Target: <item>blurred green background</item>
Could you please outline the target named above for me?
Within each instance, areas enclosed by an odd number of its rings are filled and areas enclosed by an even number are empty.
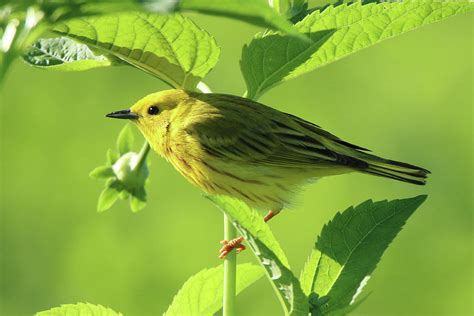
[[[88,172],[104,162],[106,149],[112,148],[123,122],[104,119],[104,113],[127,107],[146,94],[168,88],[157,79],[129,67],[105,68],[79,73],[48,72],[32,68],[18,61],[12,68],[3,88],[1,104],[1,292],[2,316],[27,315],[65,303],[86,302],[99,303],[131,316],[161,315],[186,278],[204,268],[222,263],[217,257],[223,226],[222,214],[164,160],[153,154],[148,207],[134,215],[123,201],[104,214],[96,213],[96,202],[103,184],[89,179]],[[387,41],[273,89],[262,98],[262,102],[313,121],[346,140],[372,149],[376,154],[426,167],[433,173],[427,186],[423,187],[357,174],[326,178],[309,187],[301,194],[295,207],[269,223],[288,255],[294,271],[298,274],[322,226],[339,211],[368,199],[396,199],[428,193],[429,199],[414,215],[383,257],[367,287],[372,294],[354,315],[473,315],[473,132],[472,128],[473,94],[473,18],[471,14],[452,18]],[[214,91],[241,95],[245,89],[238,63],[242,47],[258,29],[243,23],[199,15],[188,15],[217,38],[222,50],[222,59],[206,80]],[[262,279],[237,298],[239,315],[281,315],[280,307],[266,279]],[[249,250],[238,256],[240,262],[255,261]],[[137,150],[143,140],[137,133]]]

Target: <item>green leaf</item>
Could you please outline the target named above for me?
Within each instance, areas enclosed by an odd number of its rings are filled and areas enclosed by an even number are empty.
[[[299,33],[297,29],[284,17],[280,15],[270,7],[267,0],[221,0],[217,1],[213,0],[180,0],[178,7],[179,10],[189,10],[211,15],[222,16],[244,21],[258,26],[272,28],[303,39],[305,38],[303,34]]]
[[[172,303],[164,315],[167,316],[180,316],[184,315],[189,316],[211,316],[217,312],[222,308],[223,292],[223,265],[217,267],[203,270],[188,279],[179,291],[174,298]],[[236,288],[238,294],[247,287],[262,277],[263,273],[261,268],[252,264],[246,263],[237,266],[237,281]]]
[[[108,149],[106,154],[107,162],[110,165],[114,164],[120,157],[120,155],[114,151],[110,149]]]
[[[142,210],[146,205],[146,191],[144,186],[134,188],[132,192],[131,191],[130,202],[130,207],[134,213],[135,213]]]
[[[359,2],[351,5],[343,4],[336,7],[330,6],[322,11],[315,11],[296,24],[296,28],[301,32],[307,34],[313,42],[312,44],[302,42],[290,37],[277,34],[273,32],[260,34],[248,45],[244,47],[242,54],[241,69],[247,85],[248,97],[257,98],[274,85],[296,77],[340,59],[348,55],[392,37],[396,36],[425,25],[442,20],[448,17],[474,10],[474,3],[458,1],[447,2],[431,0],[407,0],[402,2],[394,2],[372,3],[363,5]],[[327,39],[327,32],[332,32]]]
[[[301,39],[270,32],[257,34],[253,41],[250,44],[243,47],[240,64],[243,75],[247,85],[247,97],[253,99],[258,99],[264,92],[287,78],[293,70],[297,68],[309,59],[330,37],[334,30],[316,32],[307,34],[311,41],[310,43]]]
[[[220,51],[214,40],[209,34],[198,27],[189,19],[178,14],[164,16],[160,15],[132,12],[73,19],[59,24],[53,29],[58,33],[78,40],[105,53],[112,55],[138,68],[158,77],[176,88],[194,89],[197,84],[214,66],[218,59]]]
[[[122,129],[117,139],[117,148],[120,155],[123,155],[131,151],[131,147],[133,146],[134,138],[133,134],[129,125],[130,124],[126,124]]]
[[[266,272],[266,274],[274,289],[286,313],[290,315],[307,315],[309,310],[307,298],[302,291],[298,280],[293,274],[289,268],[288,261],[284,253],[279,244],[273,235],[269,227],[263,220],[262,216],[256,211],[250,208],[243,202],[223,196],[207,196],[213,202],[224,212],[233,219],[233,223],[246,240],[255,255]]]
[[[39,312],[34,315],[39,316],[122,316],[122,314],[116,312],[109,308],[104,307],[100,305],[96,305],[88,303],[78,303],[76,304],[66,304],[51,309],[46,311]]]
[[[400,231],[407,220],[413,213],[425,200],[427,196],[423,195],[412,198],[398,200],[374,202],[370,200],[355,207],[351,207],[342,213],[338,213],[323,229],[308,262],[303,270],[301,281],[307,294],[309,284],[307,280],[312,278],[311,289],[321,298],[326,298],[327,302],[320,307],[324,315],[332,313],[340,309],[344,309],[354,301],[375,268],[385,250]]]
[[[124,190],[122,191],[120,191],[119,196],[120,199],[122,200],[126,200],[130,198],[130,193],[128,191]]]
[[[318,264],[321,257],[321,253],[315,249],[313,249],[304,266],[299,279],[303,291],[308,297],[313,291],[313,285],[315,277],[316,272],[316,268]]]
[[[112,62],[102,55],[97,55],[92,52],[87,45],[78,43],[68,38],[62,37],[56,38],[38,39],[30,48],[23,57],[26,62],[37,67],[55,70],[70,71],[81,71],[93,68],[110,66]]]
[[[140,199],[133,195],[131,195],[130,198],[130,205],[132,212],[136,213],[143,209],[146,205],[146,201],[144,201]]]
[[[106,187],[101,193],[99,197],[97,209],[100,212],[102,212],[109,209],[116,201],[119,197],[121,192],[121,186],[119,182],[115,181],[108,185]]]
[[[130,206],[132,210],[132,212],[137,212],[144,208],[146,205],[146,200],[147,202],[145,189],[142,185],[142,187],[135,188],[132,193],[130,199]]]
[[[97,179],[102,179],[106,178],[113,177],[115,176],[114,172],[111,166],[101,166],[96,168],[88,175],[92,178]]]

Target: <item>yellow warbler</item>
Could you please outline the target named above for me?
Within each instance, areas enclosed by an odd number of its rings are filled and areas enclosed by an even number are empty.
[[[290,203],[293,195],[301,185],[319,177],[354,172],[361,172],[416,184],[424,184],[429,170],[405,163],[384,159],[368,153],[366,149],[346,142],[310,122],[242,97],[222,94],[207,94],[177,90],[167,90],[148,95],[139,101],[129,109],[110,113],[107,117],[126,119],[131,119],[138,127],[154,150],[169,161],[188,180],[209,194],[228,195],[242,200],[252,207],[272,211],[274,215]]]
[[[119,111],[108,114],[107,117],[131,119],[138,127],[154,150],[169,161],[188,180],[210,194],[227,195],[241,199],[253,208],[278,211],[290,203],[292,195],[301,185],[315,178],[352,172],[356,171],[390,178],[416,184],[424,184],[428,170],[405,163],[384,159],[367,153],[367,149],[348,143],[325,131],[318,126],[305,120],[242,97],[220,94],[206,94],[176,90],[168,90],[148,95],[140,100],[128,110]]]

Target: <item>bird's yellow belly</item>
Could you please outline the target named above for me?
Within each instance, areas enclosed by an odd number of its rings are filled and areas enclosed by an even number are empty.
[[[167,158],[181,174],[190,182],[209,194],[225,195],[240,199],[245,202],[251,207],[262,210],[280,210],[291,203],[292,197],[300,185],[307,181],[308,173],[303,170],[299,172],[284,170],[277,168],[264,168],[260,166],[251,164],[240,165],[235,163],[227,163],[210,159],[197,159],[190,155],[175,155]]]

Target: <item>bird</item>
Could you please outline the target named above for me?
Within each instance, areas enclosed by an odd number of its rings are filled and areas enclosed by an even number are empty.
[[[306,184],[323,177],[356,172],[383,177],[418,185],[425,185],[429,170],[406,163],[387,159],[371,154],[370,150],[350,143],[326,131],[319,126],[292,114],[286,113],[247,98],[227,94],[194,92],[180,89],[172,89],[149,94],[141,99],[128,109],[106,114],[108,118],[128,119],[136,125],[154,151],[171,163],[182,176],[208,194],[229,196],[243,201],[250,207],[268,212],[263,219],[267,222],[285,208],[290,206],[296,193]],[[219,258],[223,258],[235,248],[239,252],[245,249],[242,236],[229,241],[223,240]]]

